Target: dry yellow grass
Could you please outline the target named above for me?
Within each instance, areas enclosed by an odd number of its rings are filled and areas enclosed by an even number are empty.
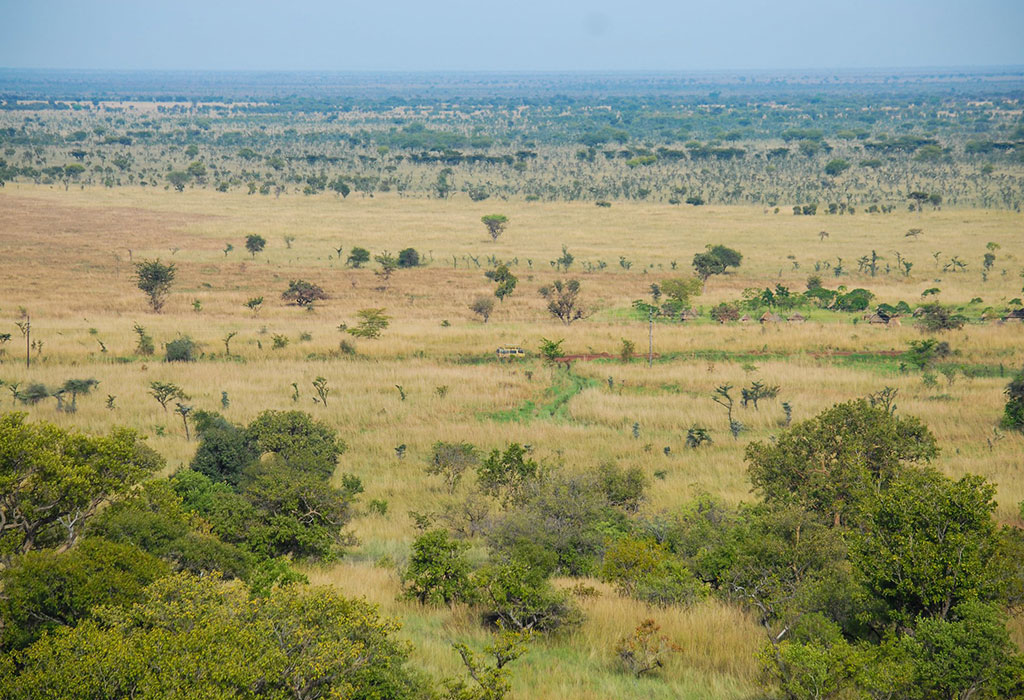
[[[564,338],[568,352],[617,352],[624,337],[646,350],[647,327],[623,311],[654,282],[686,272],[690,258],[708,242],[722,242],[744,252],[739,273],[710,281],[700,306],[736,298],[745,287],[783,283],[800,290],[815,261],[842,257],[848,269],[873,248],[890,260],[897,249],[916,263],[911,277],[849,275],[842,284],[870,288],[883,301],[916,300],[926,287],[941,287],[941,301],[961,304],[978,295],[995,307],[1020,294],[1024,231],[1019,214],[955,210],[874,217],[793,217],[752,209],[619,204],[604,210],[587,204],[411,200],[394,197],[264,197],[196,191],[181,193],[124,188],[64,191],[9,183],[0,193],[0,331],[14,334],[0,358],[0,380],[57,385],[69,378],[97,378],[97,395],[81,398],[77,414],[56,413],[53,401],[26,409],[33,418],[94,432],[122,423],[143,432],[174,469],[188,462],[196,445],[186,442],[179,416],[164,413],[147,392],[150,381],[175,381],[199,408],[219,410],[222,391],[231,399],[226,417],[245,423],[262,410],[300,408],[335,427],[349,445],[338,470],[359,475],[367,488],[363,500],[387,499],[387,515],[360,514],[351,527],[364,543],[349,561],[310,574],[312,579],[373,600],[406,621],[406,635],[417,644],[416,663],[438,675],[457,673],[458,659],[447,643],[456,637],[482,644],[486,636],[464,610],[430,612],[396,600],[400,585],[394,571],[374,565],[380,556],[401,562],[415,533],[406,512],[440,510],[447,498],[438,480],[422,471],[432,442],[466,440],[488,449],[512,441],[531,443],[541,460],[578,471],[609,460],[642,467],[653,480],[647,509],[670,509],[705,490],[733,503],[751,498],[742,456],[745,444],[778,431],[785,400],[798,421],[838,402],[895,386],[900,414],[921,416],[943,448],[936,466],[951,476],[978,472],[998,485],[998,519],[1020,526],[1024,437],[994,434],[1007,378],[965,378],[927,388],[919,375],[829,358],[831,352],[900,351],[921,334],[908,325],[888,330],[836,319],[775,327],[698,324],[655,326],[655,351],[684,354],[649,368],[643,362],[577,362],[571,371],[588,382],[555,420],[492,420],[493,413],[551,401],[548,389],[562,372],[532,360],[504,365],[488,360],[496,345],[515,342],[534,352],[541,338]],[[752,651],[761,641],[757,628],[738,611],[710,602],[689,610],[656,611],[655,617],[685,650],[664,671],[662,681],[630,685],[612,667],[611,646],[651,611],[604,588],[600,597],[583,601],[589,619],[579,632],[544,642],[544,653],[524,659],[514,681],[521,697],[654,697],[749,696],[755,689]],[[969,326],[945,337],[968,364],[1024,366],[1024,325]],[[536,288],[557,276],[549,264],[565,243],[578,260],[571,276],[580,277],[593,317],[567,327],[549,319]],[[519,287],[486,325],[474,320],[466,305],[492,287],[466,255],[518,260]],[[358,244],[376,252],[414,246],[431,261],[425,268],[397,271],[385,291],[371,269],[351,270],[334,257]],[[736,413],[749,430],[733,440],[723,410],[709,399],[715,385],[748,383],[755,379],[782,386],[779,399]],[[178,264],[178,280],[164,314],[151,314],[132,279],[130,259],[158,257]],[[365,307],[385,307],[393,322],[380,340],[355,340],[337,329]],[[332,297],[310,312],[284,305],[279,294],[296,277],[320,283]],[[208,358],[192,365],[163,364],[159,345],[187,333],[200,343]],[[21,306],[32,315],[33,337],[44,343],[31,369],[24,368],[22,339],[14,325]],[[158,341],[157,357],[119,361],[133,353],[136,321]],[[496,211],[509,215],[512,225],[496,244],[487,239],[479,216]],[[697,451],[684,448],[685,430],[695,422],[712,429],[715,444]],[[980,259],[989,240],[1002,245],[989,282],[980,281]],[[937,272],[931,251],[971,262],[968,273]],[[715,351],[760,354],[743,361],[697,359],[685,353]],[[252,260],[242,246],[248,232],[265,236],[268,250]],[[315,377],[326,377],[331,388],[326,408],[311,401]],[[255,317],[241,305],[252,296],[265,296],[265,308]],[[342,338],[355,343],[356,357],[336,353]],[[7,388],[0,390],[0,410],[16,408]],[[584,273],[581,263],[607,261],[604,271]],[[224,359],[223,337],[233,330],[232,359]],[[917,242],[903,237],[910,227],[925,229]],[[291,340],[286,348],[271,349],[277,333]],[[1018,642],[1024,641],[1024,628],[1018,619],[1011,628]],[[621,255],[634,262],[629,272],[617,264]],[[104,408],[106,395],[116,396],[114,410]]]

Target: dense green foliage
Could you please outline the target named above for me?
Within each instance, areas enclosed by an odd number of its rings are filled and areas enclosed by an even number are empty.
[[[402,698],[426,697],[426,684],[405,665],[409,648],[392,637],[397,626],[379,618],[372,605],[346,599],[326,589],[286,586],[265,597],[250,598],[243,586],[221,582],[216,577],[196,578],[186,573],[162,578],[146,588],[138,602],[123,607],[109,606],[94,609],[94,617],[42,638],[15,659],[16,675],[9,666],[0,670],[0,694],[7,698],[165,698],[234,697],[292,698],[301,697]]]

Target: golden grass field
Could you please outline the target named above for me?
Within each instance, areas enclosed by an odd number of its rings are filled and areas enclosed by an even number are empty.
[[[189,403],[243,424],[263,410],[300,408],[335,427],[349,445],[338,470],[361,476],[366,489],[352,529],[362,542],[344,562],[310,572],[310,578],[368,598],[405,622],[404,634],[416,644],[416,662],[438,676],[458,671],[452,639],[485,640],[486,634],[466,610],[427,611],[397,599],[398,573],[380,561],[403,562],[415,533],[408,511],[438,511],[449,498],[438,479],[424,474],[425,457],[436,440],[466,440],[488,449],[513,441],[534,444],[536,457],[573,471],[608,461],[641,466],[653,478],[646,510],[670,509],[705,490],[733,503],[751,498],[743,460],[744,445],[777,432],[784,418],[780,402],[789,402],[798,421],[837,403],[893,385],[900,414],[921,417],[943,448],[935,465],[949,476],[978,473],[998,484],[998,520],[1017,525],[1024,494],[1024,436],[995,434],[1010,373],[1024,365],[1024,324],[973,324],[944,336],[965,364],[1005,367],[1007,376],[943,378],[928,388],[918,372],[899,373],[889,364],[845,361],[835,353],[900,351],[922,334],[910,324],[888,329],[829,314],[800,325],[655,324],[655,353],[680,355],[657,362],[577,361],[571,370],[582,386],[554,416],[510,421],[494,414],[552,403],[567,371],[544,366],[535,356],[541,338],[563,339],[567,353],[618,353],[624,337],[646,352],[648,326],[626,312],[632,300],[647,297],[650,283],[689,273],[689,260],[708,243],[723,243],[744,253],[737,273],[711,279],[698,307],[736,299],[745,287],[784,284],[800,292],[816,261],[842,259],[849,273],[838,280],[822,269],[825,286],[867,287],[883,302],[918,301],[926,288],[939,287],[941,302],[963,304],[976,296],[997,309],[1023,293],[1024,219],[1018,214],[975,209],[880,215],[794,217],[751,208],[616,203],[609,210],[584,203],[473,202],[328,195],[268,197],[190,190],[48,188],[10,183],[0,193],[0,333],[12,333],[0,357],[0,381],[57,385],[70,378],[95,378],[101,383],[74,414],[58,413],[52,400],[27,409],[16,406],[7,388],[0,389],[0,409],[28,410],[33,418],[97,433],[119,423],[138,429],[177,470],[193,453],[178,416],[165,413],[147,391],[151,380],[173,381],[191,395]],[[764,633],[743,613],[712,600],[687,610],[651,610],[593,580],[601,595],[581,601],[588,621],[572,634],[545,640],[514,668],[516,697],[750,697],[757,693],[755,654]],[[612,647],[618,638],[651,614],[683,649],[659,677],[637,682],[614,669]],[[537,288],[559,276],[549,264],[565,244],[577,261],[568,276],[580,279],[591,317],[567,327],[548,317]],[[779,399],[735,414],[750,430],[733,440],[723,410],[709,399],[717,384],[746,385],[754,379],[781,386]],[[163,314],[152,314],[132,278],[132,261],[155,257],[176,263],[179,275]],[[491,293],[492,283],[483,277],[487,255],[518,262],[519,286],[484,325],[467,309],[474,296]],[[355,271],[341,262],[355,245],[376,252],[415,247],[429,264],[396,272],[384,290],[370,266]],[[357,340],[337,328],[367,307],[384,307],[393,320],[379,340]],[[319,283],[331,297],[308,313],[279,299],[290,278]],[[896,250],[915,263],[910,276],[857,274],[856,259],[874,249],[894,266]],[[182,333],[195,338],[207,357],[190,365],[162,363],[162,345]],[[26,370],[23,339],[15,324],[24,308],[32,318],[32,338],[43,343]],[[695,451],[684,448],[686,429],[697,422],[711,430],[715,444]],[[490,242],[479,217],[504,212],[512,222],[498,242]],[[534,357],[501,365],[492,356],[499,344],[521,344]],[[133,357],[137,322],[158,342],[155,357]],[[981,259],[988,241],[1001,245],[987,283],[981,280]],[[326,407],[313,402],[312,381],[325,376],[331,389]],[[243,248],[247,233],[263,234],[268,248],[253,258]],[[932,254],[942,263],[954,255],[969,263],[966,273],[944,273]],[[364,505],[375,498],[388,501],[387,515],[369,514]],[[265,307],[255,316],[242,303],[263,295]],[[745,354],[747,359],[707,358],[711,351]],[[343,338],[355,345],[355,356],[336,352]],[[588,274],[582,264],[601,260],[608,268]],[[1016,641],[1024,643],[1024,620],[1012,623]],[[273,335],[287,336],[287,348],[272,349]],[[235,331],[229,360],[221,339]],[[903,236],[910,227],[924,229],[917,241]]]

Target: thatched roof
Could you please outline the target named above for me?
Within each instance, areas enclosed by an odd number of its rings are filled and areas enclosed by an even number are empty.
[[[801,323],[807,320],[806,318],[798,312],[789,316],[787,320],[790,322],[794,322]]]
[[[781,316],[772,312],[765,312],[759,319],[761,323],[777,323],[783,320]]]

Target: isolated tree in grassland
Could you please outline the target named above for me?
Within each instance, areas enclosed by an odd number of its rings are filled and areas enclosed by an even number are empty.
[[[258,297],[254,297],[247,300],[244,305],[247,308],[252,312],[255,317],[259,312],[262,307],[264,300],[262,296]]]
[[[356,327],[346,329],[347,332],[354,336],[362,338],[373,339],[380,337],[382,331],[388,327],[391,318],[383,313],[387,310],[383,308],[370,308],[358,310],[357,314],[360,320]]]
[[[482,217],[481,219],[493,241],[496,241],[504,232],[508,224],[509,220],[507,216],[499,214],[490,214]]]
[[[742,260],[742,254],[735,250],[722,245],[714,245],[708,244],[705,252],[696,254],[693,259],[693,266],[698,276],[705,282],[712,275],[724,274],[729,267],[739,267]]]
[[[178,385],[168,382],[154,381],[150,383],[150,394],[159,402],[166,414],[167,410],[167,403],[173,399],[181,399],[186,400],[190,398]]]
[[[421,264],[421,260],[419,252],[413,248],[407,248],[399,251],[397,262],[398,267],[403,268],[411,268],[419,266]]]
[[[481,296],[474,299],[469,308],[482,319],[484,323],[488,322],[490,316],[493,311],[495,303],[493,298],[486,296]]]
[[[266,243],[265,238],[258,234],[251,234],[246,236],[245,245],[246,249],[251,255],[254,258],[256,254],[264,250]]]
[[[158,313],[162,310],[175,278],[176,271],[174,263],[163,264],[158,260],[145,260],[135,264],[135,270],[137,287],[146,294],[153,310]]]
[[[100,383],[97,379],[90,378],[88,379],[72,379],[66,380],[59,390],[55,394],[58,400],[58,404],[67,412],[73,413],[77,411],[77,397],[80,395],[87,395]],[[63,407],[63,397],[66,393],[71,395],[71,404]]]
[[[297,305],[304,308],[311,307],[315,301],[327,299],[328,297],[322,288],[317,285],[304,280],[290,280],[288,289],[282,293],[282,299],[286,300],[289,304]]]
[[[370,260],[370,254],[367,249],[359,247],[354,247],[347,259],[347,263],[354,268],[359,268]]]
[[[579,280],[573,279],[567,281],[557,280],[540,288],[540,293],[548,302],[547,308],[550,314],[567,325],[585,316],[585,311],[579,299],[580,285]]]
[[[129,492],[134,485],[163,466],[162,459],[142,442],[132,430],[116,428],[107,436],[91,436],[70,432],[51,424],[26,422],[25,413],[8,413],[0,417],[0,520],[0,564],[7,565],[13,556],[42,548],[73,544],[81,534],[86,522],[103,502],[115,496]]]
[[[517,285],[518,279],[511,271],[506,263],[501,263],[495,268],[484,273],[485,277],[495,282],[496,286],[494,294],[499,300],[503,302],[504,298],[512,293]]]

